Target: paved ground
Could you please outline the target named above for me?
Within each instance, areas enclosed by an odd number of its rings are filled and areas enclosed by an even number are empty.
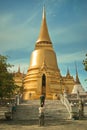
[[[1,121],[0,122],[0,130],[21,130],[19,129],[24,130],[44,130],[42,129],[49,130],[87,130],[87,120],[62,120],[62,121],[60,120],[56,121],[58,120],[50,121],[45,122],[45,126],[42,127],[38,126],[38,121],[9,121],[3,120]]]

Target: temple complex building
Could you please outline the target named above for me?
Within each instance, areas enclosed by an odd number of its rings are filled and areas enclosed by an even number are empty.
[[[75,83],[73,76],[72,77],[70,73],[68,68],[66,76],[62,76],[60,72],[60,70],[58,66],[58,62],[57,60],[55,51],[54,51],[52,42],[50,38],[46,21],[46,13],[44,8],[43,8],[42,25],[41,23],[40,33],[35,45],[35,48],[31,55],[30,60],[30,64],[26,75],[24,81],[24,85],[23,100],[36,99],[37,99],[41,96],[40,95],[44,94],[47,100],[48,99],[59,98],[60,93],[64,93],[63,92],[65,88],[68,93],[71,93],[74,85]]]
[[[74,87],[73,85],[73,89],[71,93],[72,94],[77,94],[82,95],[86,95],[86,93],[80,82],[78,75],[77,68],[76,70],[76,79]]]
[[[13,73],[14,77],[14,82],[16,86],[18,86],[16,90],[16,93],[19,93],[20,92],[20,88],[23,87],[23,83],[25,75],[25,74],[20,71],[20,65],[18,68],[18,71]]]

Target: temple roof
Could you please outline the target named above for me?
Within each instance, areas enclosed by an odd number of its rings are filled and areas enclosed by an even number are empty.
[[[45,8],[43,6],[43,11],[42,22],[40,30],[40,33],[37,41],[36,42],[36,43],[40,43],[44,42],[49,44],[50,43],[51,44],[50,36],[49,35],[46,21],[46,15]]]
[[[76,79],[75,84],[72,91],[72,94],[77,94],[79,91],[79,94],[84,94],[85,92],[85,91],[80,82],[77,69],[77,65],[76,67]]]
[[[75,84],[72,91],[72,94],[77,94],[79,91],[79,94],[84,94],[85,92],[85,91],[81,84]]]

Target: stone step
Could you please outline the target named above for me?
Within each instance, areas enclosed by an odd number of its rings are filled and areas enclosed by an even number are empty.
[[[5,106],[0,106],[0,119],[5,118],[5,112],[9,111],[7,110],[9,109]]]
[[[13,119],[16,120],[29,120],[38,119],[38,115],[39,115],[38,113],[38,109],[40,105],[39,104],[39,100],[33,100],[31,101],[31,100],[26,103],[23,103],[18,106],[17,107],[16,113],[13,115]],[[46,100],[45,103],[45,118],[48,119],[58,119],[62,118],[60,119],[65,119],[69,117],[69,115],[65,107],[65,106],[62,105],[60,101],[56,100]]]

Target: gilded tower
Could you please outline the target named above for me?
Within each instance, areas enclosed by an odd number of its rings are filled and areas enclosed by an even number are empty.
[[[43,94],[44,94],[47,99],[52,99],[54,95],[58,96],[62,91],[62,85],[64,89],[64,85],[61,83],[61,79],[64,83],[67,78],[67,77],[63,79],[63,78],[60,73],[60,71],[57,64],[56,54],[55,54],[51,40],[49,34],[46,21],[46,13],[44,7],[43,9],[42,21],[41,25],[40,32],[37,42],[36,40],[35,48],[31,55],[29,68],[28,69],[27,73],[25,77],[24,84],[24,89],[23,98],[24,100],[33,99],[38,99],[42,93]],[[71,80],[72,78],[72,87],[73,85],[73,79],[68,73],[68,76]]]

